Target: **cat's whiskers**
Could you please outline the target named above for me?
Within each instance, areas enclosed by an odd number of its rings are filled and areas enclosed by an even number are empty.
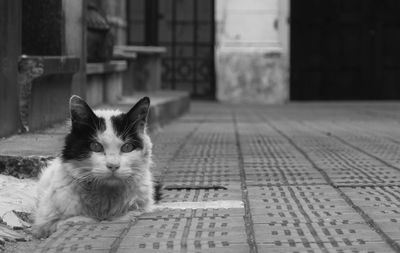
[[[73,170],[70,170],[69,173],[70,177],[76,182],[83,181],[88,179],[92,177],[92,167],[90,166],[82,166],[80,167],[74,166]]]
[[[95,187],[101,184],[102,182],[102,180],[96,176],[90,173],[86,173],[82,174],[79,174],[79,177],[72,177],[73,184],[74,183],[75,183],[79,185],[83,184],[85,185],[89,183],[93,186]]]
[[[91,182],[95,185],[93,186],[97,186],[100,185],[101,181],[99,178],[95,177],[91,178],[94,180],[92,181]]]
[[[98,140],[97,136],[96,136],[92,134],[91,133],[90,138],[93,140]]]
[[[79,177],[73,177],[73,180],[76,182],[84,182],[88,180],[86,179],[92,179],[92,176],[89,174],[80,174]]]
[[[94,118],[91,118],[91,120],[94,127],[95,125],[95,127],[91,129],[95,130],[100,131],[102,130],[100,129],[97,121],[96,123]]]
[[[85,170],[86,169],[90,170],[94,167],[90,166],[82,166],[80,167],[75,167],[75,169],[80,170]]]
[[[132,138],[128,138],[124,141],[127,142],[134,144],[136,143],[140,145],[141,143],[137,140]]]

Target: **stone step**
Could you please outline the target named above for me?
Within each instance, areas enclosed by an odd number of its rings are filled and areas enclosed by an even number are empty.
[[[68,131],[68,127],[66,123],[62,123],[54,126],[50,128],[25,134],[16,135],[0,140],[0,174],[11,175],[20,178],[36,177],[43,166],[46,166],[47,162],[59,154],[62,148],[64,136]],[[148,124],[150,132],[152,132],[185,113],[190,108],[190,99],[189,94],[185,92],[169,91],[161,91],[149,93],[137,93],[133,96],[125,97],[121,98],[118,102],[111,104],[107,104],[96,107],[95,109],[112,108],[119,109],[122,111],[128,111],[142,96],[149,96],[151,100],[151,105],[149,113]]]

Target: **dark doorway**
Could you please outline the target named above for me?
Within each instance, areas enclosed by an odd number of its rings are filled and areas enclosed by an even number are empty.
[[[293,0],[291,4],[291,100],[329,100],[400,99],[400,1],[396,0],[307,0],[297,1]]]
[[[130,0],[128,8],[128,23],[129,29],[128,44],[135,44],[165,46],[169,52],[163,57],[162,63],[163,67],[162,82],[165,89],[183,90],[190,91],[192,97],[207,98],[215,98],[215,92],[214,47],[215,41],[214,0]]]

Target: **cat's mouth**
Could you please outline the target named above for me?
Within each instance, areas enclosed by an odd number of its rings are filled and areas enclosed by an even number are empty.
[[[101,181],[104,184],[111,186],[116,186],[121,185],[121,184],[123,180],[119,177],[114,174],[111,175],[107,177],[102,178]]]
[[[114,174],[109,174],[111,175],[103,176],[98,176],[94,178],[91,180],[87,180],[85,181],[86,185],[91,186],[102,186],[100,185],[109,186],[120,186],[123,182],[124,180],[120,177]]]
[[[105,171],[104,173],[104,171],[100,173],[93,173],[91,178],[92,178],[94,184],[103,185],[115,186],[125,184],[126,178],[122,175],[121,175],[117,172]]]

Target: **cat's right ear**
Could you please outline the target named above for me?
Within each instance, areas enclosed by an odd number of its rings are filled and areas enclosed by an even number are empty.
[[[76,95],[73,95],[70,99],[70,100],[69,104],[70,108],[71,121],[73,125],[77,123],[89,123],[94,118],[92,117],[96,117],[94,113],[89,106],[83,99]]]

